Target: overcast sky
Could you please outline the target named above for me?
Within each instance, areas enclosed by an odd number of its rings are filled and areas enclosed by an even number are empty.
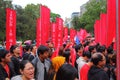
[[[12,0],[13,2],[13,4],[17,4],[22,6],[23,7],[24,7],[28,4],[32,3],[35,4],[39,3],[40,5],[40,3],[49,7],[52,12],[55,13],[60,14],[64,21],[65,19],[65,17],[70,18],[73,11],[74,12],[80,12],[80,7],[81,5],[86,3],[86,2],[90,0]]]

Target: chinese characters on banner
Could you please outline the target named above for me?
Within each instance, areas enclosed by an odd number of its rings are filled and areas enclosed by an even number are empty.
[[[9,50],[11,46],[12,45],[16,44],[16,11],[12,9],[8,8],[6,8],[6,49]]]

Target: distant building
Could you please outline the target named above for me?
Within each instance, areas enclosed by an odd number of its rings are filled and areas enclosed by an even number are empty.
[[[87,3],[91,2],[93,0],[90,0],[81,6],[80,7],[80,16],[81,16],[87,11],[86,8]],[[96,2],[100,1],[101,0],[96,0]]]
[[[84,14],[86,11],[86,4],[82,4],[84,5],[80,6],[80,16]]]
[[[73,12],[71,16],[72,20],[74,17],[79,17],[80,16],[80,12]]]
[[[72,26],[71,22],[71,18],[65,18],[65,20],[64,25],[69,28],[73,27]]]

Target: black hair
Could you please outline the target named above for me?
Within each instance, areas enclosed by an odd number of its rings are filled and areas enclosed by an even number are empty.
[[[91,58],[91,63],[92,61],[94,65],[98,65],[99,61],[102,61],[103,60],[103,56],[102,53],[94,53]]]
[[[76,67],[75,69],[72,65],[68,64],[63,64],[58,70],[57,74],[56,75],[56,80],[75,80],[73,79],[77,78],[77,72]]]
[[[79,50],[84,46],[80,45],[76,45],[75,48],[76,54],[78,51]]]
[[[10,48],[10,53],[15,53],[13,52],[14,50],[15,49],[19,46],[17,45],[12,45]]]
[[[99,46],[97,50],[97,52],[101,52],[101,53],[105,52],[106,48],[105,46]]]
[[[89,46],[89,51],[92,52],[95,48],[95,46]]]
[[[107,49],[108,54],[113,54],[114,51],[112,46],[109,46]]]
[[[60,46],[58,53],[59,56],[63,56],[64,48],[63,46]]]
[[[31,49],[31,45],[27,44],[24,48],[27,52],[28,51]]]
[[[20,63],[20,69],[23,70],[24,70],[26,64],[29,63],[30,63],[34,66],[29,60],[22,60]]]
[[[91,58],[91,53],[88,51],[84,51],[82,55],[84,58],[86,55],[87,58]]]
[[[64,58],[65,56],[66,62],[69,62],[70,52],[71,51],[64,51],[63,56]]]
[[[89,45],[91,43],[87,41],[88,42],[85,42],[83,46],[85,47]]]
[[[31,52],[32,51],[35,45],[31,45],[30,48]]]
[[[49,51],[49,48],[43,45],[40,45],[38,48],[37,53],[38,55],[43,54],[45,53],[43,52]]]
[[[5,56],[10,52],[8,50],[4,49],[0,49],[0,61],[1,62],[3,61],[1,59],[4,58],[5,58]]]
[[[64,49],[66,46],[66,44],[63,44]]]
[[[116,63],[116,54],[113,54],[111,59],[113,63],[117,64]]]

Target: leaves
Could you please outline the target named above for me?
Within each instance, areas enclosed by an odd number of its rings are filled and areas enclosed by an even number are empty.
[[[8,1],[0,0],[0,41],[3,41],[5,38],[5,33],[6,27],[5,29],[6,24],[5,20],[6,22],[6,16],[4,15],[6,15],[5,11],[6,13],[5,9],[8,7],[12,8],[12,6],[11,1]]]
[[[17,20],[16,27],[17,31],[16,29],[17,40],[21,40],[23,41],[28,39],[35,40],[36,36],[36,19],[39,18],[40,14],[40,4],[34,5],[36,4],[29,4],[24,8],[23,8],[19,5],[14,5],[14,7],[12,7],[11,1],[8,1],[0,0],[0,41],[3,41],[4,40],[6,35],[5,35],[6,15],[5,11],[6,7],[14,8],[16,10],[17,16]],[[51,21],[54,22],[55,22],[56,18],[57,17],[61,17],[59,16],[61,15],[57,14],[51,12]]]
[[[100,13],[105,13],[106,11],[106,0],[101,0],[97,1],[95,0],[91,0],[90,2],[86,4],[86,12],[81,16],[80,16],[78,20],[79,20],[78,23],[79,21],[79,25],[76,27],[74,24],[75,29],[85,28],[86,30],[93,33],[94,29],[93,31],[93,28],[95,20],[100,18]]]

